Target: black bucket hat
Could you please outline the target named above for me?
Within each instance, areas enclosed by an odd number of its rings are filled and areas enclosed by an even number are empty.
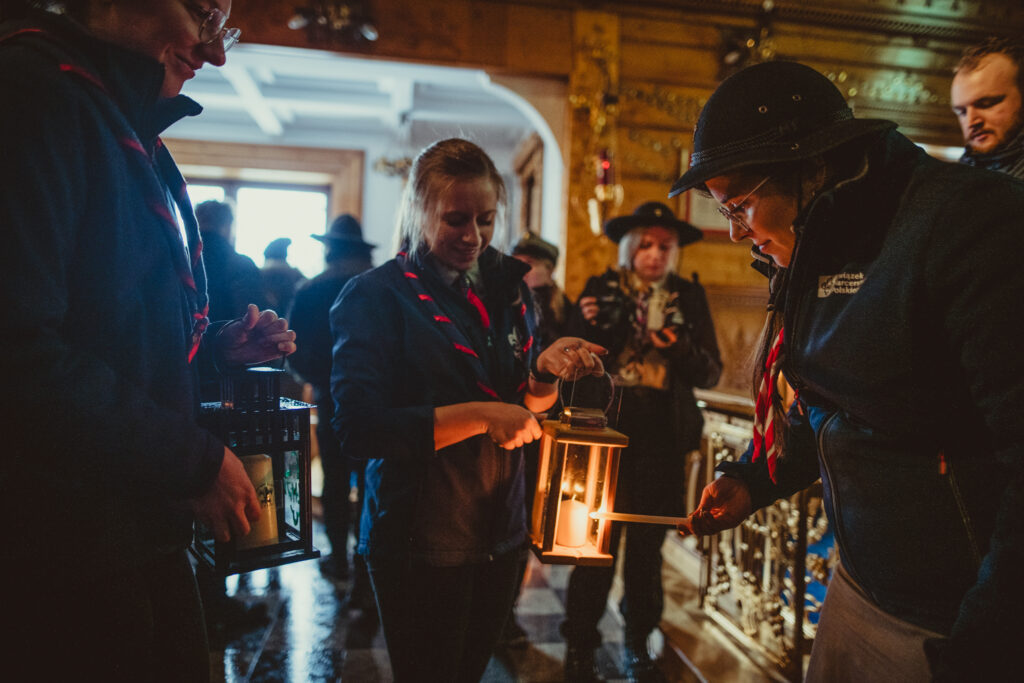
[[[662,203],[653,201],[644,203],[637,207],[633,214],[614,218],[606,222],[604,226],[604,232],[613,242],[618,243],[631,230],[638,227],[658,226],[676,230],[680,247],[700,240],[704,237],[702,231],[689,223],[676,218],[670,207]]]
[[[377,245],[363,241],[361,224],[352,214],[342,214],[333,220],[325,234],[321,235],[310,235],[315,239],[328,244],[336,246],[369,249],[375,249]]]
[[[836,86],[824,76],[808,66],[794,62],[774,61],[753,65],[734,74],[721,83],[703,107],[695,128],[690,167],[671,187],[669,198],[693,188],[705,189],[705,181],[743,167],[800,160],[809,158],[862,136],[896,128],[895,122],[879,119],[856,119]]]

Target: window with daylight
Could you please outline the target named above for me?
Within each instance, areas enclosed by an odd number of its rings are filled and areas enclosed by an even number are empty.
[[[292,240],[288,253],[288,262],[310,278],[323,271],[323,244],[311,238],[311,234],[322,234],[328,221],[328,187],[199,180],[189,182],[188,191],[194,205],[209,199],[232,202],[235,210],[235,248],[240,253],[250,257],[260,267],[264,262],[263,253],[268,244],[278,238],[286,237]]]

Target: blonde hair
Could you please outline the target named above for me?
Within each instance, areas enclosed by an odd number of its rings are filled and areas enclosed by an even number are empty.
[[[491,242],[500,250],[506,239],[506,209],[507,195],[504,182],[490,157],[477,145],[461,138],[451,138],[434,143],[423,150],[415,159],[410,169],[409,177],[402,194],[397,215],[395,233],[396,250],[411,253],[425,245],[425,228],[439,217],[441,209],[440,198],[457,182],[482,178],[489,180],[493,185],[498,199],[494,235]]]
[[[629,230],[621,239],[618,246],[618,264],[621,270],[633,270],[633,261],[642,241],[643,237],[648,229],[656,226],[639,226]],[[678,266],[679,249],[678,240],[673,242],[668,260],[669,266],[669,271],[674,271]]]

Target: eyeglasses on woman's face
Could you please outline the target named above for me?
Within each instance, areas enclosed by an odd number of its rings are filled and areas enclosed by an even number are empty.
[[[226,53],[239,41],[241,30],[236,28],[225,28],[229,17],[220,8],[214,7],[208,9],[194,2],[184,1],[185,6],[199,19],[199,40],[205,44],[212,44],[219,40],[222,41],[223,49]]]
[[[766,184],[772,177],[768,176],[761,181],[741,199],[735,203],[727,204],[721,204],[716,207],[719,213],[731,223],[734,224],[744,232],[750,232],[751,228],[745,217],[745,205],[749,198]]]

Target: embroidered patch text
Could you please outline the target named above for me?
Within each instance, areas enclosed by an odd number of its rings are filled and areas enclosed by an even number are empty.
[[[818,298],[824,298],[836,294],[853,294],[857,292],[863,284],[865,277],[863,273],[840,273],[835,275],[819,276],[818,294]]]

